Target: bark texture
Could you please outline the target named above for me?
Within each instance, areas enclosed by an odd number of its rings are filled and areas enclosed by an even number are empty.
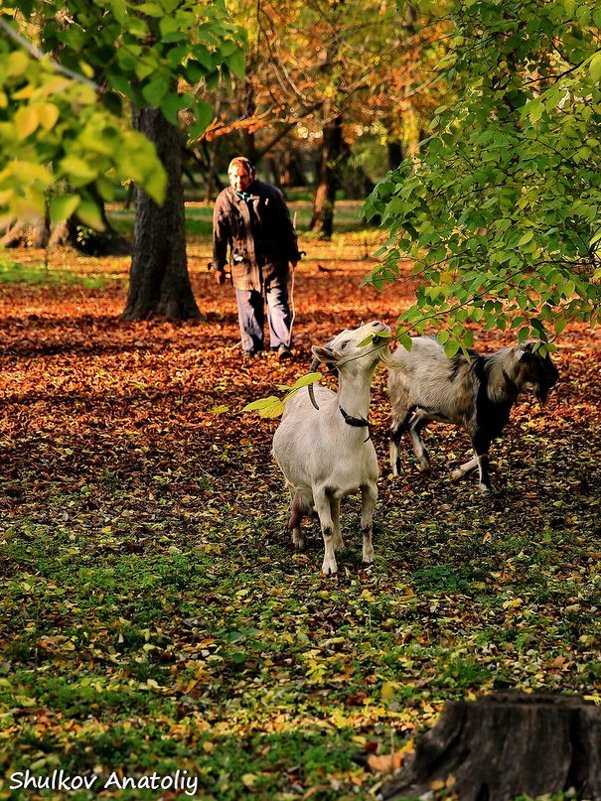
[[[129,320],[140,320],[155,316],[165,317],[172,320],[201,319],[200,313],[192,292],[187,266],[183,188],[182,179],[182,143],[180,131],[166,120],[158,109],[133,109],[134,126],[155,144],[159,156],[167,172],[168,182],[165,204],[159,206],[137,186],[135,192],[136,208],[128,300],[123,316]]]
[[[473,702],[447,702],[437,725],[419,741],[413,758],[398,776],[382,787],[380,794],[381,799],[418,798],[433,788],[442,789],[443,785],[462,801],[510,801],[521,794],[533,798],[574,789],[578,799],[601,801],[601,709],[586,703],[582,698],[548,694],[501,693],[483,697]]]
[[[338,163],[344,151],[342,116],[338,115],[323,128],[323,143],[319,161],[317,166],[316,187],[312,217],[310,224],[310,230],[320,234],[325,238],[330,238],[333,231],[334,208],[337,185],[337,171]]]

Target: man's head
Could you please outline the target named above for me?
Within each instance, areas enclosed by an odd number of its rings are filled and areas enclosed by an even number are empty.
[[[228,175],[231,187],[235,190],[241,192],[245,192],[255,180],[256,174],[254,167],[248,159],[242,156],[238,156],[231,161],[228,168]]]

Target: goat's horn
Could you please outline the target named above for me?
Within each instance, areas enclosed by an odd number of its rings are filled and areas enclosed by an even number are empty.
[[[310,383],[308,387],[309,394],[312,404],[316,410],[319,410],[319,407],[316,401],[314,391],[314,383]],[[315,372],[320,365],[320,361],[318,358],[314,358],[309,369],[309,372]]]

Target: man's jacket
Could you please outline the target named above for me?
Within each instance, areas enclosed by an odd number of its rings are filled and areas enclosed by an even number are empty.
[[[213,268],[222,271],[227,263],[227,251],[229,245],[231,256],[233,286],[239,289],[262,291],[264,287],[287,283],[289,276],[289,262],[297,262],[300,258],[297,243],[297,239],[283,195],[278,188],[256,179],[244,194],[250,196],[249,200],[242,199],[231,186],[225,189],[217,196],[213,217]]]

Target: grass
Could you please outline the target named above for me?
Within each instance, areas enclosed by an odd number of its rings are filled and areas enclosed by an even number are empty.
[[[99,276],[89,276],[72,272],[74,271],[50,268],[40,264],[33,264],[23,265],[17,262],[0,258],[0,283],[21,283],[33,286],[46,286],[61,287],[77,286],[87,289],[100,289],[105,287],[107,282],[106,278]]]
[[[233,294],[198,269],[192,275],[209,324],[172,326],[153,321],[130,326],[116,320],[123,301],[111,277],[122,262],[74,259],[71,269],[48,268],[60,291],[40,293],[23,280],[7,286],[1,302],[0,333],[6,345],[0,375],[5,412],[0,421],[3,467],[0,489],[0,800],[157,799],[157,790],[100,788],[114,770],[131,777],[185,771],[199,780],[197,797],[205,801],[238,801],[249,796],[266,801],[373,801],[373,789],[385,776],[366,767],[369,754],[396,751],[434,723],[446,701],[508,688],[580,693],[601,704],[598,459],[594,399],[598,393],[594,332],[569,329],[560,385],[544,411],[524,401],[493,453],[499,492],[482,499],[472,483],[450,484],[441,465],[460,458],[458,437],[444,427],[435,431],[435,473],[427,479],[417,474],[406,442],[401,480],[393,480],[386,469],[387,414],[380,375],[374,394],[372,435],[383,467],[375,534],[376,564],[362,569],[357,499],[346,499],[342,512],[346,547],[340,554],[340,576],[327,580],[318,573],[323,549],[315,523],[308,527],[307,552],[294,555],[289,544],[285,493],[269,455],[273,423],[238,414],[245,402],[295,380],[310,358],[309,345],[357,317],[393,316],[407,295],[357,289],[362,272],[361,238],[370,233],[357,226],[326,244],[302,236],[309,254],[297,285],[298,362],[281,365],[266,358],[249,367],[239,364]],[[7,776],[28,769],[41,776],[55,769],[99,778],[94,793],[10,790]],[[91,296],[81,291],[82,265],[106,274],[106,285]],[[194,264],[202,263],[209,240],[206,232],[190,241]],[[192,207],[189,221],[207,225],[209,209]],[[28,274],[16,264],[11,275]]]

